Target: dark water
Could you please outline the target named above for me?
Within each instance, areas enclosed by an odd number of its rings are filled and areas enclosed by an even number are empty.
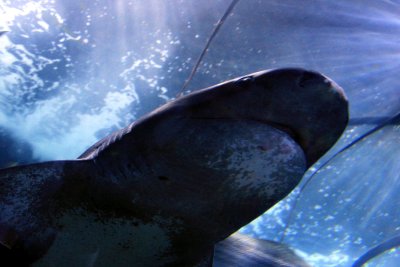
[[[83,1],[51,0],[31,1],[1,1],[0,2],[0,31],[11,30],[0,38],[0,165],[5,166],[44,160],[74,158],[98,139],[130,122],[172,98],[178,93],[202,49],[216,22],[224,12],[230,1],[222,0],[185,1],[181,0]],[[221,29],[188,89],[194,90],[262,69],[285,67],[302,67],[322,72],[340,84],[348,95],[353,123],[333,150],[339,149],[376,124],[380,118],[389,117],[400,110],[400,82],[398,76],[400,61],[400,1],[345,0],[327,1],[296,0],[278,1],[241,0]],[[316,175],[300,196],[284,241],[301,252],[309,262],[319,266],[348,266],[368,248],[400,232],[400,194],[400,125],[394,122],[336,158]],[[241,231],[260,238],[279,240],[293,203],[293,195]],[[371,262],[369,266],[395,266],[400,260],[400,250],[393,250],[382,257]]]

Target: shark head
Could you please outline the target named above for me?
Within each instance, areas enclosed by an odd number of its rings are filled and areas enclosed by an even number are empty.
[[[319,73],[301,69],[291,68],[261,71],[228,81],[195,93],[170,104],[176,109],[188,109],[191,117],[195,118],[216,119],[227,118],[237,120],[251,120],[268,124],[289,133],[305,152],[308,166],[314,164],[338,140],[347,124],[348,120],[348,103],[342,88],[329,78]],[[168,109],[168,105],[163,108]]]
[[[287,195],[297,185],[307,168],[317,161],[339,138],[346,126],[348,118],[348,104],[342,89],[326,76],[315,72],[299,69],[280,69],[263,71],[241,77],[195,92],[164,105],[141,119],[115,138],[120,141],[108,145],[104,151],[100,151],[96,157],[97,162],[109,166],[118,165],[118,169],[125,170],[125,177],[132,176],[132,167],[120,166],[121,162],[129,162],[130,166],[135,166],[135,177],[121,187],[126,188],[135,187],[135,192],[131,197],[140,206],[178,216],[185,225],[193,225],[194,231],[212,242],[221,240],[260,215]]]

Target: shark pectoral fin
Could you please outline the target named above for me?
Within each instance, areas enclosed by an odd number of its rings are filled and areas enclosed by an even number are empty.
[[[44,208],[51,204],[51,200],[55,197],[62,191],[69,190],[72,184],[77,184],[81,187],[85,185],[90,172],[88,169],[92,165],[86,161],[80,160],[74,161],[52,161],[28,165],[17,166],[0,170],[0,222],[16,222],[23,217],[17,216],[28,215],[32,215],[31,209],[35,210]]]
[[[38,259],[45,254],[50,247],[58,231],[57,218],[64,208],[64,204],[68,206],[69,200],[79,198],[85,187],[84,182],[87,172],[87,167],[91,165],[84,161],[54,161],[9,168],[0,170],[0,241],[1,251],[0,255],[14,255],[13,258],[24,258],[24,262],[32,262]]]

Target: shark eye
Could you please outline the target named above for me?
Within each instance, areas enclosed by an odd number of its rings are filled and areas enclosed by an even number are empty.
[[[235,82],[237,86],[243,87],[247,87],[251,85],[254,80],[254,77],[252,76],[246,76],[244,77],[243,77],[239,79]]]

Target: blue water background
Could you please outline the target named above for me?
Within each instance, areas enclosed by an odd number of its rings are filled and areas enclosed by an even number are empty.
[[[129,1],[85,0],[81,1],[55,0],[28,1],[24,0],[0,1],[0,31],[9,30],[0,40],[0,163],[2,167],[38,161],[75,158],[98,139],[127,124],[176,96],[188,75],[216,23],[231,2],[226,0],[136,0]],[[238,76],[264,69],[284,67],[300,67],[319,71],[330,77],[344,88],[349,99],[352,122],[330,155],[381,121],[400,111],[400,1],[348,0],[325,1],[321,0],[241,0],[221,29],[188,89],[192,91]],[[352,262],[370,247],[400,232],[400,126],[398,122],[386,127],[336,158],[316,175],[300,196],[291,221],[283,240],[316,266],[351,266]],[[281,240],[296,192],[291,196],[251,224],[243,228],[242,232],[264,239]],[[370,262],[369,266],[398,266],[400,259],[399,249],[395,249]]]

